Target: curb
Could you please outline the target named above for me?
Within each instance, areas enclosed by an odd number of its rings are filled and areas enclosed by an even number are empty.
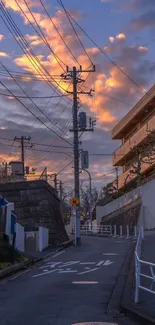
[[[138,304],[131,303],[131,298],[130,300],[132,290],[132,286],[135,278],[134,277],[134,255],[129,266],[129,270],[124,291],[122,298],[121,305],[121,312],[125,314],[125,315],[141,324],[148,325],[150,325],[155,324],[155,318],[152,317],[152,316],[145,313],[135,308],[137,306],[138,308]]]
[[[27,261],[22,262],[17,264],[15,264],[4,269],[0,271],[0,280],[4,279],[4,278],[9,276],[15,273],[16,273],[21,270],[28,268],[28,267],[33,265],[41,261],[45,260],[51,256],[64,249],[65,248],[69,247],[73,245],[73,240],[70,240],[63,243],[62,242],[62,246],[49,254],[45,256],[36,258],[37,259],[30,259]]]
[[[116,281],[116,283],[115,285],[107,307],[107,314],[120,314],[121,312],[121,306],[122,298],[123,294],[129,267],[133,254],[135,247],[135,243],[131,243],[131,245],[128,251],[124,261],[121,266],[121,269]]]

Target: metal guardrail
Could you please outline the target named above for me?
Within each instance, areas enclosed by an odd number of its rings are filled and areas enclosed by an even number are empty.
[[[136,282],[135,295],[135,303],[138,303],[139,301],[139,289],[155,294],[155,291],[152,290],[154,282],[155,282],[155,275],[153,269],[154,267],[155,269],[155,264],[150,262],[145,261],[140,259],[141,251],[142,241],[144,238],[144,229],[145,228],[141,227],[139,233],[136,246],[135,253],[135,278]],[[143,287],[145,286],[141,285],[141,277],[146,278],[152,280],[152,282],[150,288],[150,289],[147,287]],[[148,275],[141,272],[141,267],[142,265],[146,265],[149,266],[151,275]]]
[[[135,226],[133,227],[133,231],[131,231],[131,229],[129,225],[124,226],[120,225],[119,226],[115,225],[114,226],[110,225],[102,225],[98,226],[94,225],[84,225],[80,227],[81,234],[86,235],[97,235],[101,236],[108,235],[112,237],[120,237],[118,238],[124,237],[127,239],[131,237],[137,238],[137,226]],[[73,233],[75,233],[75,227],[73,227]]]

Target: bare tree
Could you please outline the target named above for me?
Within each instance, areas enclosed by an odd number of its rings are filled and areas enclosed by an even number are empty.
[[[90,216],[89,215],[90,208],[91,206],[92,210],[94,209],[99,198],[100,193],[98,189],[94,187],[95,188],[92,188],[91,198],[90,196],[90,192],[89,187],[86,187],[81,189],[81,197],[80,201],[81,205],[81,211],[84,217]]]

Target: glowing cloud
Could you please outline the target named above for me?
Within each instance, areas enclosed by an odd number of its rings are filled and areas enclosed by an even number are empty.
[[[0,57],[9,57],[9,56],[6,52],[0,51]]]
[[[116,39],[123,40],[124,40],[126,39],[126,35],[123,33],[119,33],[121,34],[116,35]]]

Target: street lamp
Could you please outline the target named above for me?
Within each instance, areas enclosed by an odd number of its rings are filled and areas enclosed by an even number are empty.
[[[92,231],[92,183],[91,185],[92,180],[91,175],[89,171],[85,169],[82,169],[81,172],[87,172],[87,173],[89,177],[89,217],[91,229]]]

